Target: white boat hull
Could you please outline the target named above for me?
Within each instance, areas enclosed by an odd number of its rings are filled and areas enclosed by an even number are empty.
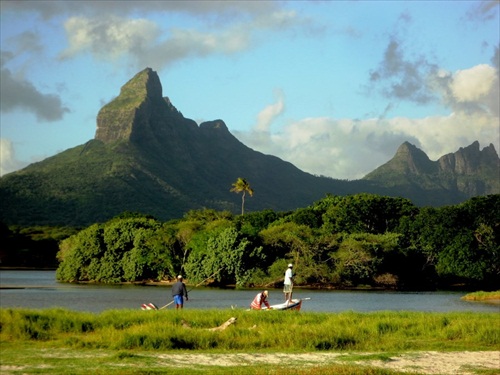
[[[294,310],[299,311],[301,307],[302,303],[302,299],[293,299],[290,301],[288,301],[284,303],[280,304],[271,305],[269,309],[276,310]]]

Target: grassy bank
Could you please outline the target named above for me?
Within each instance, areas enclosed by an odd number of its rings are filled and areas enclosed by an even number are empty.
[[[373,368],[367,369],[348,363],[355,353],[379,353],[373,355],[382,360],[389,354],[426,350],[437,351],[491,351],[500,349],[500,332],[497,313],[425,313],[415,312],[337,313],[304,313],[273,311],[252,312],[241,310],[217,310],[151,311],[131,310],[109,311],[97,314],[57,309],[46,310],[0,309],[2,373],[16,374],[45,373],[81,373],[132,374],[163,373],[167,367],[169,374],[186,373],[185,368],[169,366],[169,356],[181,353],[215,355],[234,353],[245,353],[257,356],[271,353],[344,353],[345,364],[324,363],[321,367],[310,365],[297,372],[293,367],[284,365],[272,367],[276,374],[396,374],[397,372]],[[268,366],[254,365],[250,362],[247,366],[200,367],[207,373],[240,374],[259,373],[265,374]],[[233,316],[237,321],[222,331],[209,330],[221,325]]]
[[[474,301],[500,301],[500,290],[498,291],[488,292],[480,291],[472,293],[470,293],[462,297],[463,300]]]

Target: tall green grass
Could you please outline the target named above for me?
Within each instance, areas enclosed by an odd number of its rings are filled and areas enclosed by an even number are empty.
[[[214,310],[152,311],[130,310],[112,310],[97,314],[57,309],[40,310],[20,309],[0,309],[0,372],[7,374],[73,374],[77,375],[100,374],[201,374],[244,375],[248,374],[303,375],[363,375],[398,375],[403,373],[391,370],[353,364],[350,360],[378,358],[383,361],[400,352],[427,350],[447,351],[464,350],[500,350],[500,328],[498,324],[498,313],[439,313],[393,312],[359,313],[355,312],[331,313],[305,313],[274,311]],[[340,362],[297,364],[292,361],[275,365],[251,364],[225,366],[215,363],[209,366],[193,363],[183,366],[172,365],[169,359],[172,354],[208,354],[245,353],[254,355],[270,353],[301,353],[339,352],[344,354]],[[222,331],[209,331],[231,318],[236,316],[237,322]]]
[[[92,349],[104,348],[116,350],[191,350],[214,351],[388,351],[415,350],[500,350],[500,336],[499,315],[494,313],[462,313],[379,312],[371,313],[345,312],[336,314],[328,313],[302,313],[277,311],[209,310],[158,311],[112,310],[96,314],[59,309],[39,310],[17,309],[0,309],[0,343],[29,342],[45,342],[53,346]],[[211,331],[207,329],[217,327],[231,317],[237,317],[237,322],[223,331]]]

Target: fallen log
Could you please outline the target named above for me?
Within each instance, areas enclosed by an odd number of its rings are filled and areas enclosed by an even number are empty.
[[[237,318],[233,317],[232,317],[224,323],[217,327],[212,328],[208,328],[207,330],[214,331],[219,331],[224,330],[228,327],[236,322]],[[184,320],[182,318],[181,323],[181,325],[185,328],[191,329],[192,328],[190,324]]]
[[[213,331],[219,331],[224,330],[228,327],[236,322],[237,318],[233,317],[230,318],[230,319],[221,325],[217,327],[213,328],[209,328],[208,330]]]

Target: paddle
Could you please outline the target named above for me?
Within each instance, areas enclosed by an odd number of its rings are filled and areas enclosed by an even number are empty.
[[[205,282],[210,279],[222,270],[224,268],[221,268],[221,269],[217,271],[199,283],[189,290],[188,289],[188,293]],[[159,310],[163,309],[169,306],[175,302],[173,301],[172,301],[158,309]]]
[[[276,283],[279,281],[283,280],[283,277],[281,277],[264,285],[264,287],[267,287]]]

